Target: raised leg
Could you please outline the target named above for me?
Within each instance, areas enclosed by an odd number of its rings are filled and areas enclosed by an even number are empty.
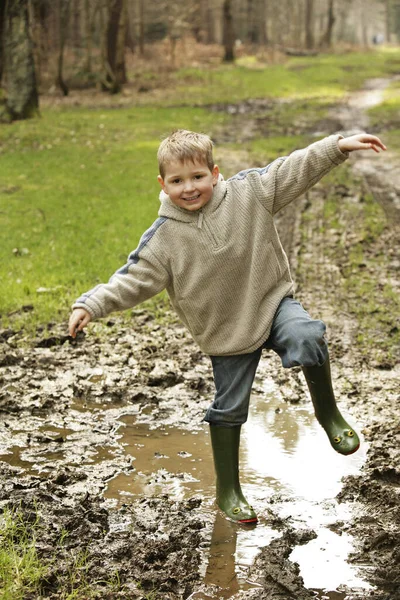
[[[359,437],[352,427],[347,423],[337,407],[332,386],[329,356],[321,366],[302,367],[309,389],[314,407],[316,417],[319,422],[327,434],[332,447],[340,454],[347,455],[354,453],[359,449],[360,443]]]

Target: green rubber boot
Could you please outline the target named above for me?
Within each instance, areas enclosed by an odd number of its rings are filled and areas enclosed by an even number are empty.
[[[327,434],[332,447],[339,453],[343,455],[349,455],[357,451],[360,446],[360,441],[357,434],[344,419],[339,410],[336,404],[332,386],[329,357],[321,367],[302,367],[309,389],[314,407],[316,417],[319,422]]]
[[[216,476],[216,501],[219,508],[231,519],[240,523],[256,523],[258,519],[254,511],[245,498],[242,492],[239,480],[239,450],[241,426],[225,427],[214,425],[210,425],[210,431]]]

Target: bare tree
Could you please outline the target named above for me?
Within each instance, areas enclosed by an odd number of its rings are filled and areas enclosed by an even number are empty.
[[[30,33],[29,21],[28,0],[6,0],[4,12],[3,36],[4,44],[4,73],[6,80],[6,87],[7,97],[5,107],[3,111],[3,118],[24,119],[37,115],[39,106],[35,71],[33,51],[33,44]]]
[[[255,23],[255,8],[254,4],[255,4],[254,0],[247,0],[247,13],[246,17],[247,25],[247,40],[251,43],[258,43],[257,34],[257,29]]]
[[[139,51],[141,56],[145,55],[144,54],[145,40],[145,7],[144,0],[138,0],[139,18]]]
[[[87,73],[91,73],[92,69],[92,13],[91,9],[90,0],[84,0],[83,9],[83,41],[85,49],[86,58],[85,59],[85,69]]]
[[[362,40],[362,44],[366,47],[368,47],[369,43],[368,36],[368,16],[366,12],[366,8],[360,0],[359,1],[358,5],[358,9],[360,16],[361,32]]]
[[[3,34],[4,30],[5,12],[6,4],[6,0],[0,0],[0,82],[1,84],[3,69],[3,59],[4,61],[3,52],[4,36]]]
[[[218,17],[217,12],[220,13],[220,8],[219,3],[216,3],[215,0],[205,0],[206,10],[207,34],[206,42],[210,44],[217,43],[220,41],[219,39],[217,28],[218,30]],[[224,29],[224,25],[222,22],[222,32]],[[222,35],[223,38],[223,32]]]
[[[306,0],[305,21],[305,44],[307,49],[314,49],[314,33],[313,29],[314,21],[314,0]]]
[[[51,54],[50,50],[49,29],[49,17],[51,10],[49,0],[31,0],[30,5],[31,9],[30,13],[31,31],[34,47],[34,54],[36,74],[38,85],[40,84],[42,71],[48,66],[48,61]]]
[[[293,43],[295,47],[301,47],[303,42],[303,25],[302,27],[303,19],[303,12],[304,8],[301,2],[294,1],[291,6],[291,11],[292,19],[294,23],[293,32]]]
[[[331,47],[332,43],[332,38],[333,28],[335,23],[334,4],[334,0],[328,0],[327,26],[325,31],[320,41],[320,47]]]
[[[116,61],[115,68],[115,72],[117,80],[121,84],[125,84],[127,81],[127,77],[125,57],[125,52],[127,33],[127,27],[128,13],[127,0],[123,0],[119,24],[117,39]]]
[[[234,53],[234,41],[235,39],[233,27],[233,21],[231,7],[231,0],[224,0],[223,9],[223,41],[225,52],[224,57],[224,61],[229,62],[233,62],[235,58]]]
[[[264,45],[266,45],[269,43],[268,32],[268,20],[269,16],[268,7],[268,0],[261,0],[260,9],[260,21],[259,19],[260,27],[260,35],[259,42]]]
[[[121,24],[125,10],[126,0],[107,0],[107,17],[105,35],[104,40],[105,44],[104,55],[104,74],[102,82],[102,89],[111,93],[118,93],[121,88],[122,80],[121,73],[125,74],[124,56],[125,42],[125,31],[121,31]],[[121,40],[121,34],[123,38],[123,43]],[[120,46],[121,42],[122,44],[122,50]]]
[[[385,18],[386,16],[385,22],[385,26],[386,42],[390,44],[391,30],[391,0],[385,0]]]
[[[65,97],[69,94],[69,89],[64,79],[63,73],[64,63],[64,53],[68,30],[68,26],[70,6],[70,0],[58,0],[58,37],[59,43],[57,67],[56,84],[60,89]]]

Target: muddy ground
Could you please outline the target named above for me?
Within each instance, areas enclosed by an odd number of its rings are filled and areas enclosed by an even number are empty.
[[[52,564],[39,597],[60,599],[75,591],[77,598],[187,599],[202,590],[205,598],[220,598],[218,588],[202,584],[202,553],[210,544],[212,528],[201,495],[178,501],[168,494],[151,497],[131,497],[118,506],[103,497],[108,482],[120,472],[136,477],[135,457],[127,455],[120,434],[121,418],[127,415],[156,429],[175,424],[187,431],[203,427],[201,420],[213,394],[210,364],[171,313],[159,318],[139,307],[133,313],[131,322],[116,316],[95,324],[74,342],[66,336],[66,324],[50,324],[33,339],[25,340],[23,332],[0,330],[0,432],[1,506],[19,507],[29,523],[35,523],[38,556]],[[348,254],[359,232],[352,207],[364,202],[363,191],[368,184],[389,216],[380,238],[367,246],[369,276],[379,282],[389,280],[397,291],[400,285],[398,202],[400,190],[392,155],[381,171],[372,158],[352,158],[352,169],[359,175],[358,183],[334,188],[343,201],[344,252],[337,254],[338,233],[322,226],[324,200],[335,184],[320,184],[278,218],[278,226],[291,262],[300,300],[312,314],[324,319],[328,328],[334,384],[340,405],[351,412],[362,427],[369,451],[360,475],[346,478],[338,499],[357,506],[351,521],[339,521],[333,526],[338,533],[352,532],[356,544],[350,562],[370,566],[364,575],[372,586],[372,590],[342,589],[348,600],[365,599],[395,600],[400,598],[400,492],[399,444],[400,365],[395,352],[359,350],[354,342],[362,326],[338,293],[338,283],[348,263]],[[261,550],[248,571],[248,577],[258,586],[232,594],[232,599],[314,599],[317,593],[305,587],[297,565],[289,560],[292,549],[316,537],[311,529],[296,529],[289,520],[280,518],[271,504],[262,515],[281,535]],[[283,371],[274,357],[264,356],[259,375],[269,374],[278,382],[281,402],[309,402],[298,370]],[[349,103],[331,119],[317,125],[319,133],[347,130],[362,117],[359,105]],[[391,253],[393,261],[382,263],[373,259],[383,253]],[[153,480],[177,477],[161,471],[152,474]],[[399,315],[393,315],[393,328],[400,328]],[[223,156],[227,165],[238,157]],[[36,591],[25,598],[39,598]],[[236,132],[242,123],[238,116]]]

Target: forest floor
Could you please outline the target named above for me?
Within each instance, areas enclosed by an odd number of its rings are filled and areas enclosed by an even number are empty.
[[[204,576],[210,565],[216,512],[209,492],[189,494],[194,471],[153,466],[174,452],[168,441],[179,433],[193,435],[210,450],[201,420],[212,396],[212,374],[208,358],[202,355],[172,314],[156,317],[141,309],[134,311],[131,325],[117,316],[96,324],[74,342],[66,336],[65,325],[53,325],[22,349],[22,334],[9,329],[0,331],[1,409],[4,416],[0,426],[1,505],[10,509],[11,534],[4,522],[0,533],[4,544],[34,549],[34,559],[48,567],[37,574],[38,587],[24,593],[23,598],[117,598],[165,600],[220,598],[264,600],[318,598],[400,600],[400,520],[399,337],[400,325],[398,305],[400,286],[400,182],[390,150],[386,155],[351,157],[349,166],[340,167],[278,218],[277,225],[292,266],[299,299],[312,315],[327,322],[335,391],[341,408],[350,412],[362,431],[364,454],[354,473],[345,477],[336,496],[324,501],[334,515],[327,528],[343,539],[351,534],[352,549],[346,562],[361,570],[364,586],[344,582],[334,589],[321,585],[306,585],[299,566],[290,557],[296,547],[308,545],[318,534],[309,521],[294,517],[300,496],[280,487],[257,496],[254,503],[260,517],[260,526],[270,533],[238,577],[232,559],[235,543],[213,552],[217,570],[229,570],[230,583]],[[264,379],[274,383],[273,413],[297,413],[310,404],[298,369],[284,371],[275,357],[268,354],[262,357],[254,395],[261,398]],[[330,122],[318,124],[318,137],[337,129],[348,131],[363,118],[361,103],[349,100],[345,106],[336,106]],[[120,480],[142,481],[146,493],[110,493],[113,484]],[[244,169],[252,159],[243,151],[223,154],[222,162]],[[234,128],[220,135],[237,139],[242,127],[249,128],[250,115],[239,117]],[[152,468],[144,474],[134,463],[147,450]],[[183,438],[179,438],[174,457],[190,459]],[[242,534],[242,527],[221,523],[229,529],[226,540]],[[316,469],[316,465],[304,462],[304,472]],[[340,506],[349,507],[349,516],[343,516]],[[209,471],[212,467],[210,460],[203,457]],[[255,535],[254,527],[243,535]],[[11,592],[5,598],[19,598]]]

